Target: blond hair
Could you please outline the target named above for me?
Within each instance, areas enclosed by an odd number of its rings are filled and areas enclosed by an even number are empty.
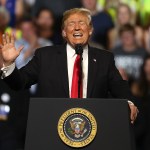
[[[91,14],[90,10],[83,8],[74,8],[69,10],[68,10],[63,13],[62,25],[62,29],[64,29],[65,23],[65,22],[69,17],[70,16],[77,13],[77,14],[81,14],[86,16],[87,17],[89,21],[89,25],[92,27],[93,27],[92,22]]]

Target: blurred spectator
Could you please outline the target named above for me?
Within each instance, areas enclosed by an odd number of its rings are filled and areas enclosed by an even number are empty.
[[[39,12],[41,8],[45,8],[45,7],[47,8],[54,13],[55,21],[55,25],[54,27],[55,33],[53,38],[55,39],[52,40],[54,44],[62,44],[64,41],[61,35],[62,31],[61,33],[61,26],[62,16],[63,12],[69,9],[77,7],[81,7],[81,0],[50,0],[52,1],[48,0],[36,0],[34,6],[33,4],[32,13],[34,17],[38,12]]]
[[[135,25],[135,24],[132,12],[130,8],[127,4],[121,4],[118,6],[117,13],[117,17],[116,24],[115,28],[110,31],[109,34],[109,48],[111,48],[111,49],[118,45],[120,42],[119,36],[118,32],[120,27],[126,24],[130,24]],[[135,34],[136,40],[139,46],[142,46],[143,44],[143,31],[141,27],[137,26],[135,26]]]
[[[141,66],[143,62],[143,59],[146,53],[145,49],[141,47],[139,47],[136,41],[135,36],[135,31],[133,26],[129,24],[122,26],[119,31],[119,37],[121,41],[121,44],[113,49],[112,51],[113,51],[115,58],[115,60],[117,68],[121,68],[125,70],[129,77],[138,78],[139,74],[139,69]]]
[[[114,21],[115,21],[116,15],[116,10],[119,4],[119,0],[105,0],[104,5],[104,9],[107,10],[107,11],[113,20]]]
[[[45,39],[53,41],[55,44],[54,40],[55,42],[54,35],[54,17],[52,11],[51,11],[47,8],[41,8],[36,15],[35,22],[36,25],[38,30],[37,31],[38,36]]]
[[[105,7],[106,0],[98,0],[98,5],[97,6],[98,10],[104,10],[104,5]]]
[[[92,15],[92,21],[94,29],[91,39],[91,41],[96,43],[98,44],[103,46],[101,47],[107,48],[108,42],[108,32],[112,27],[113,29],[113,23],[110,16],[106,13],[107,12],[101,11],[99,12],[97,9],[97,0],[82,0],[83,7],[84,7],[90,10]]]
[[[150,24],[149,27],[144,30],[144,44],[146,49],[149,54],[150,52]]]
[[[32,16],[31,13],[32,15],[32,10],[34,5],[36,1],[37,0],[24,0],[24,11],[25,9],[24,13],[25,11],[24,15],[28,16]]]
[[[34,5],[33,8],[33,15],[37,14],[37,13],[41,8],[48,7],[49,10],[53,10],[51,11],[53,12],[55,17],[56,17],[56,19],[60,17],[60,16],[62,17],[63,12],[66,10],[76,7],[81,7],[81,3],[80,1],[82,0],[70,0],[72,1],[68,0],[50,0],[52,1],[48,0],[36,0]]]
[[[142,120],[138,120],[142,123],[143,123],[143,119],[144,118],[145,119],[144,121],[146,121],[144,125],[146,125],[143,127],[145,132],[144,133],[142,137],[137,141],[137,144],[140,148],[140,150],[149,150],[150,148],[150,116],[150,55],[147,55],[144,60],[144,62],[141,68],[140,78],[136,84],[134,84],[134,89],[133,94],[141,100],[141,104],[142,108],[140,112],[141,115],[143,112],[143,116],[144,117],[140,119]],[[133,87],[132,88],[133,90]]]
[[[24,10],[23,4],[23,0],[0,0],[0,5],[4,7],[9,11],[10,15],[10,20],[9,25],[12,27],[14,27],[17,21],[23,16]]]
[[[24,47],[21,53],[16,60],[16,65],[19,69],[20,68],[22,67],[30,61],[33,56],[34,53],[37,48],[41,47],[48,46],[52,45],[52,43],[51,41],[40,37],[40,38],[37,36],[36,31],[36,27],[33,22],[32,19],[28,18],[25,18],[21,21],[20,28],[22,32],[22,37],[21,39],[16,41],[15,45],[17,46],[15,47],[18,47],[22,45],[24,45]],[[36,89],[37,85],[32,85],[30,89],[31,95],[34,95],[36,93]],[[39,27],[38,30],[40,30]]]
[[[5,8],[0,6],[0,42],[2,45],[2,35],[5,31],[7,27],[10,17],[8,12]]]
[[[24,0],[26,4],[30,5],[28,6],[33,6],[35,4],[36,0]]]
[[[30,18],[26,18],[22,20],[20,24],[20,28],[22,32],[22,37],[21,39],[16,41],[16,47],[18,47],[22,45],[24,45],[24,47],[21,53],[17,59],[16,60],[16,64],[18,68],[20,68],[24,66],[32,57],[34,53],[36,48],[42,47],[44,46],[48,46],[52,45],[52,42],[43,38],[39,38],[36,33],[36,27],[33,22]],[[38,30],[40,30],[39,27]]]
[[[136,17],[136,13],[137,13],[139,7],[138,6],[138,1],[136,0],[98,0],[99,4],[103,9],[107,10],[107,11],[111,16],[114,21],[115,21],[116,15],[116,10],[118,7],[120,3],[124,3],[128,5],[131,9],[134,16],[135,17]]]
[[[146,27],[147,28],[149,26],[150,22],[150,1],[148,0],[139,0],[137,1],[138,5],[138,10],[137,14],[139,15],[140,25],[145,28]]]
[[[9,13],[5,7],[0,6],[0,43],[2,43],[2,34],[8,32],[10,34],[14,33],[12,34],[14,34],[16,39],[22,38],[21,37],[21,31],[17,29],[13,28],[9,26],[8,25],[10,18],[10,17]]]

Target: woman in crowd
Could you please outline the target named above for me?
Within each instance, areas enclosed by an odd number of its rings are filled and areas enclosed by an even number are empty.
[[[38,36],[41,38],[46,39],[53,42],[55,45],[55,43],[57,40],[56,36],[57,36],[55,32],[54,34],[54,24],[55,22],[53,12],[48,8],[44,7],[40,9],[37,13],[35,19],[35,23],[37,27],[38,30],[37,31]]]
[[[120,27],[126,24],[131,24],[135,26],[135,31],[137,43],[140,45],[138,46],[142,46],[143,42],[143,31],[141,27],[135,25],[135,21],[131,10],[129,6],[126,4],[121,3],[118,7],[117,12],[117,18],[115,27],[111,30],[110,29],[109,36],[109,48],[111,49],[120,44],[119,36],[118,32]]]

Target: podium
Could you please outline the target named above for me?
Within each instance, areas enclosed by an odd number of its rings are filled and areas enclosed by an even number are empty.
[[[132,133],[132,129],[130,121],[130,111],[128,105],[127,100],[105,99],[93,99],[95,98],[87,99],[79,99],[57,98],[34,98],[30,100],[30,103],[27,128],[26,140],[25,145],[25,150],[72,150],[76,149],[89,150],[134,150],[134,139]]]

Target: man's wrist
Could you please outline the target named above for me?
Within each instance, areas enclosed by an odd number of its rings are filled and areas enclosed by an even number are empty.
[[[14,63],[10,65],[5,67],[5,66],[4,64],[2,69],[1,67],[1,73],[0,74],[1,74],[0,78],[3,79],[8,76],[14,71],[15,67],[15,63]]]
[[[4,61],[3,65],[3,69],[5,67],[8,67],[15,63],[14,60],[13,62],[9,62],[5,63]]]

